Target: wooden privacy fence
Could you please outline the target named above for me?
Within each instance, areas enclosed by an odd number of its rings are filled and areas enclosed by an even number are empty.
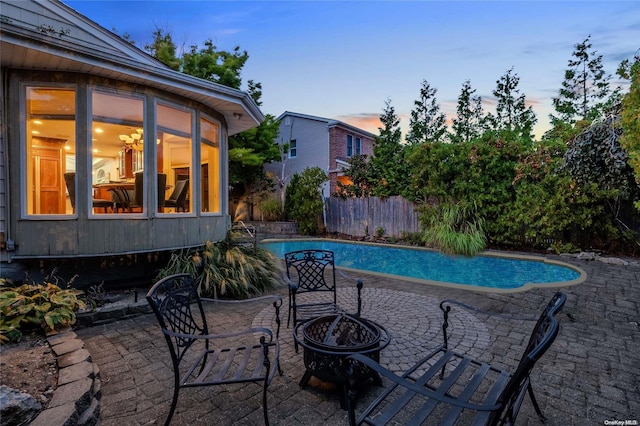
[[[325,198],[326,218],[326,230],[330,233],[338,233],[355,236],[379,235],[381,231],[383,236],[392,237],[402,237],[403,233],[416,233],[420,231],[420,227],[415,204],[399,196],[381,199],[376,197],[362,198],[353,198],[343,199],[335,197]]]

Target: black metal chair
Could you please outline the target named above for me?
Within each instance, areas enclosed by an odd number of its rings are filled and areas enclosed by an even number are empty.
[[[170,207],[175,208],[176,212],[179,212],[181,209],[184,213],[187,209],[187,199],[189,187],[189,179],[185,179],[183,180],[178,180],[176,183],[173,191],[169,198],[165,200],[164,207]]]
[[[351,425],[377,425],[396,424],[417,425],[421,424],[510,425],[514,424],[525,395],[528,391],[537,414],[544,423],[545,419],[534,396],[530,380],[530,373],[535,364],[551,345],[557,336],[559,328],[556,316],[565,304],[566,296],[559,292],[554,295],[541,314],[534,328],[524,353],[516,369],[512,372],[497,368],[468,356],[448,349],[447,329],[452,304],[476,310],[456,301],[443,301],[440,306],[444,313],[443,332],[445,342],[418,362],[401,376],[396,375],[369,358],[358,354],[347,357],[351,361],[367,367],[389,380],[391,384],[361,413],[356,418],[355,399],[357,393],[354,386],[349,391],[349,419]]]
[[[75,213],[75,203],[76,199],[75,182],[75,172],[68,172],[64,174],[65,184],[66,184],[73,212]],[[92,208],[103,208],[105,213],[108,213],[108,210],[114,208],[114,203],[112,200],[102,199],[98,199],[92,198]]]
[[[333,252],[325,250],[302,250],[285,253],[286,279],[289,289],[289,305],[287,327],[289,327],[292,317],[294,327],[298,324],[323,315],[334,314],[342,311],[337,302],[336,271]],[[361,312],[361,292],[363,284],[361,279],[355,279],[357,290],[357,317]],[[307,293],[302,299],[300,295]],[[296,351],[298,350],[296,342]]]
[[[159,322],[170,351],[174,374],[174,392],[170,410],[165,425],[169,424],[176,408],[180,388],[233,384],[233,383],[261,382],[263,386],[263,411],[265,424],[268,425],[267,388],[277,370],[282,376],[282,371],[279,364],[279,347],[278,338],[280,325],[279,312],[282,301],[281,296],[265,296],[248,300],[226,301],[200,298],[193,278],[188,274],[176,274],[161,279],[148,292],[146,297]],[[210,334],[207,323],[202,301],[239,304],[274,299],[273,305],[275,309],[277,328],[275,336],[269,328],[251,328],[223,334]],[[220,345],[227,343],[230,347],[216,346],[216,342]]]

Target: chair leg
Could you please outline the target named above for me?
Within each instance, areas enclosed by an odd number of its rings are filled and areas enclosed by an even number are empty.
[[[546,418],[543,414],[534,395],[532,386],[530,381],[529,380],[528,387],[528,392],[533,405],[536,412],[542,423],[546,423],[547,419]]]
[[[174,392],[173,398],[169,413],[165,422],[165,426],[169,426],[175,410],[177,404],[179,391],[179,387],[178,383],[175,383]]]
[[[267,401],[267,393],[268,381],[268,377],[266,377],[264,382],[263,391],[263,408],[264,420],[265,426],[269,426],[268,414]],[[267,373],[268,375],[268,370]]]

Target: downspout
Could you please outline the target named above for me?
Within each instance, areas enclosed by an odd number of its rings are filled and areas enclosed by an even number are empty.
[[[9,118],[8,109],[8,96],[6,96],[6,91],[8,87],[8,74],[5,69],[4,71],[0,71],[2,74],[2,87],[0,88],[2,97],[2,113],[4,126],[3,124],[0,138],[4,147],[3,152],[3,157],[4,173],[3,177],[6,184],[4,194],[6,203],[5,214],[5,243],[5,251],[7,258],[7,262],[11,263],[12,258],[11,253],[8,249],[9,244],[8,242],[12,240],[11,235],[11,194],[10,188],[13,186],[9,184],[10,169],[9,154],[8,127]]]

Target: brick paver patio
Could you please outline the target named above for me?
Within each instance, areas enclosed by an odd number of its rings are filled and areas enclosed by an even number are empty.
[[[532,374],[532,382],[542,409],[550,425],[604,425],[619,421],[640,421],[640,267],[636,264],[625,266],[562,258],[588,272],[587,282],[561,289],[569,296],[561,317],[561,331],[553,346],[538,363]],[[167,347],[154,317],[150,314],[76,331],[99,366],[102,385],[101,424],[105,426],[163,424],[169,408],[172,394],[173,378]],[[381,277],[363,273],[357,275],[364,279],[363,316],[383,324],[392,334],[391,344],[381,353],[381,363],[394,371],[402,371],[418,356],[441,341],[441,313],[437,305],[442,299],[451,298],[491,311],[536,316],[557,289],[535,289],[520,293],[499,294],[452,289]],[[346,412],[341,410],[337,393],[316,383],[301,390],[298,384],[304,370],[302,352],[295,354],[291,329],[286,328],[286,288],[274,291],[284,296],[281,336],[283,377],[276,375],[269,389],[269,414],[271,423],[278,425],[348,425]],[[254,384],[182,390],[172,425],[262,425],[261,386]],[[516,365],[533,324],[521,321],[507,321],[467,312],[452,327],[456,348],[512,368]],[[273,324],[272,307],[241,312],[231,307],[214,305],[215,310],[210,310],[211,329],[230,330],[246,325]],[[518,418],[518,425],[541,425],[527,397]],[[341,305],[355,311],[355,292],[348,288],[347,281],[339,277]],[[372,386],[363,397],[365,401],[375,395],[379,388]]]

